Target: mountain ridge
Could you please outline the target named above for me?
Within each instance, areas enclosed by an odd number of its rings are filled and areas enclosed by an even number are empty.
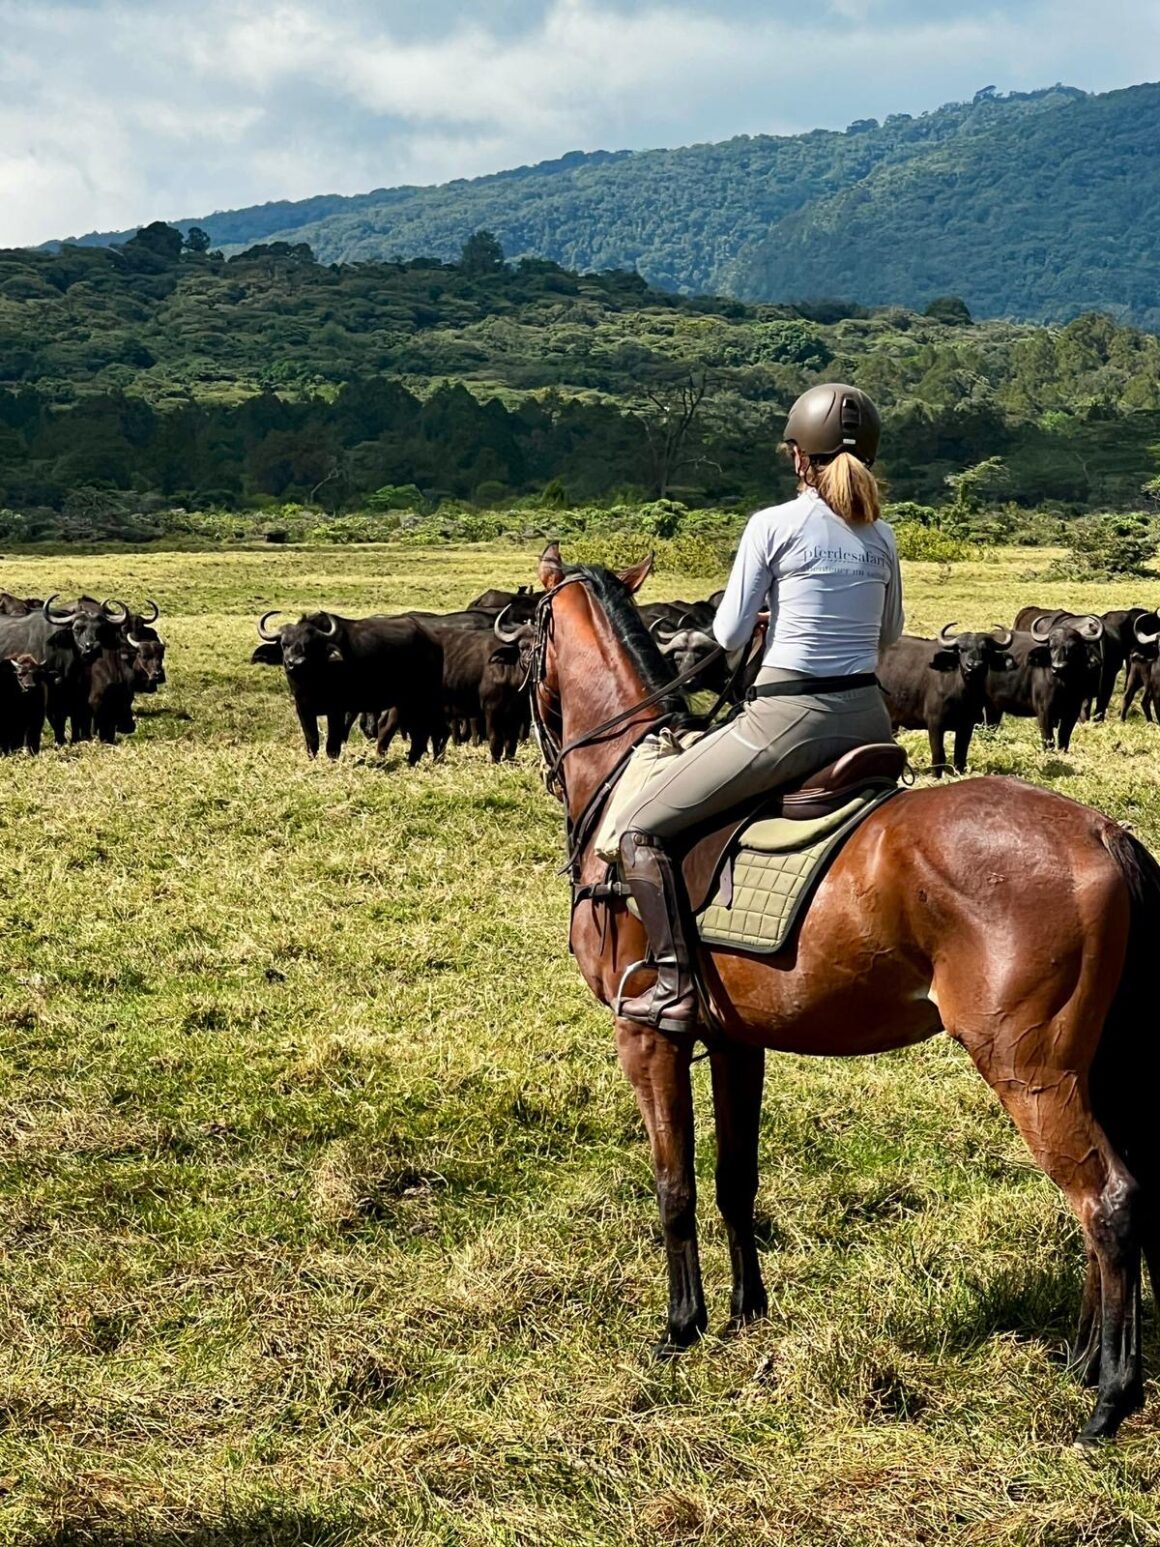
[[[795,136],[746,136],[671,150],[572,152],[548,162],[430,187],[404,187],[273,203],[173,223],[184,229],[200,224],[229,253],[260,242],[308,242],[324,263],[423,256],[453,259],[472,230],[494,230],[510,258],[547,258],[574,270],[636,269],[651,285],[678,292],[727,294],[752,303],[836,294],[864,303],[922,307],[939,294],[960,294],[976,314],[1061,322],[1095,307],[1144,326],[1160,326],[1160,85],[1148,83],[1098,95],[1061,85],[1003,96],[990,89],[915,117],[903,114]],[[133,233],[108,231],[80,238],[80,245],[108,245]]]

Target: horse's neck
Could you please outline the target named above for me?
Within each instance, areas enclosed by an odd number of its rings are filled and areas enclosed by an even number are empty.
[[[557,669],[559,677],[563,739],[566,743],[581,736],[647,697],[650,691],[620,640],[616,637],[602,610],[582,593],[586,617],[557,641]],[[595,792],[640,737],[647,723],[659,717],[660,711],[654,707],[633,716],[629,722],[593,744],[579,748],[567,756],[565,774],[569,814],[575,822]]]

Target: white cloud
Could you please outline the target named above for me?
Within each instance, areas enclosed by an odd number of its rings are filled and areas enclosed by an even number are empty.
[[[1081,0],[1031,0],[1017,9],[954,0],[938,10],[916,0],[834,0],[807,26],[785,0],[502,0],[471,6],[455,0],[349,0],[341,11],[322,0],[263,5],[254,0],[209,0],[194,12],[166,0],[0,0],[0,243],[25,241],[278,199],[470,176],[583,148],[679,144],[749,132],[788,132],[930,107],[988,84],[1024,88],[1063,79],[1097,90],[1160,73],[1160,9],[1153,0],[1106,0],[1096,37]]]

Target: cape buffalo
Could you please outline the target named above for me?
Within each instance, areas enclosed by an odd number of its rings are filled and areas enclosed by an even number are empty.
[[[1007,652],[1013,636],[1010,631],[978,632],[956,632],[955,624],[945,626],[936,639],[905,635],[880,653],[877,671],[894,727],[928,730],[934,777],[941,777],[946,767],[945,738],[948,731],[954,734],[954,770],[964,773],[974,728],[983,718],[988,672],[1004,673],[1014,664]]]
[[[409,762],[413,765],[421,758],[429,743],[443,737],[442,696],[443,654],[440,643],[413,618],[377,616],[354,620],[326,612],[313,613],[271,631],[268,624],[278,613],[270,611],[259,620],[258,631],[270,654],[255,653],[253,659],[273,663],[275,649],[285,670],[309,756],[316,756],[319,749],[318,718],[327,721],[326,752],[330,759],[338,759],[352,723],[362,713],[396,709],[410,740]]]
[[[998,724],[1004,713],[1037,718],[1044,750],[1067,750],[1084,701],[1090,692],[1091,672],[1090,646],[1099,641],[1104,625],[1097,617],[1076,618],[1076,626],[1041,616],[1034,621],[1031,632],[1016,631],[1009,650],[1014,666],[1009,671],[989,673],[987,684],[987,724]]]

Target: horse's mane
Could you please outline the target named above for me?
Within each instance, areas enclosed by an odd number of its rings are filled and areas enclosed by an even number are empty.
[[[565,574],[581,576],[602,605],[614,632],[637,669],[648,694],[666,687],[673,679],[673,670],[657,646],[628,589],[616,574],[601,566],[576,564],[565,566]],[[689,715],[689,706],[682,693],[675,690],[662,700],[659,706],[664,712],[683,717]]]

